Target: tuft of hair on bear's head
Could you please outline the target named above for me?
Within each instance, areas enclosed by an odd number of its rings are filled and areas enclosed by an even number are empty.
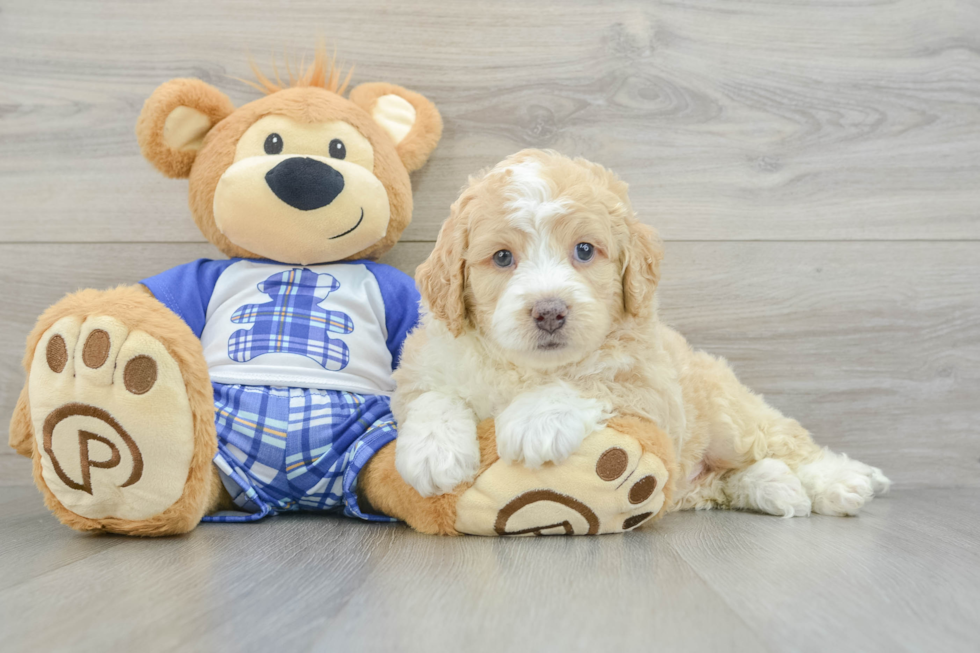
[[[282,81],[274,53],[272,59],[274,81],[264,74],[250,55],[249,64],[256,79],[255,82],[241,78],[236,79],[268,95],[290,88],[312,87],[321,88],[342,96],[347,89],[354,70],[353,65],[344,73],[342,66],[336,64],[336,50],[332,56],[328,55],[325,44],[321,43],[315,49],[312,62],[307,66],[305,62],[305,56],[301,59],[295,75],[289,62],[288,52],[284,52],[284,63],[287,75],[287,82]]]

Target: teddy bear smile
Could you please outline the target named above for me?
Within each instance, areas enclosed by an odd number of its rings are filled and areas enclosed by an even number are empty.
[[[338,235],[329,238],[329,240],[333,240],[349,234],[358,228],[364,219],[364,210],[362,206],[360,214],[360,217],[354,226]]]

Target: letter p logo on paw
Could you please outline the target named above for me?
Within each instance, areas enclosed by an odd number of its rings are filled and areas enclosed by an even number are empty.
[[[128,487],[139,481],[142,475],[143,463],[141,452],[133,439],[117,421],[106,411],[96,407],[79,403],[69,403],[50,413],[45,421],[43,431],[43,442],[44,448],[58,477],[70,488],[92,494],[91,468],[96,468],[108,470],[117,468],[123,462],[123,456],[114,440],[121,440],[128,453],[127,466],[132,469],[120,487]],[[75,479],[66,472],[56,452],[54,437],[56,427],[65,420],[76,416],[89,417],[100,421],[114,433],[116,437],[108,437],[77,428],[77,443],[78,449],[77,462],[74,455],[66,456],[72,458],[71,468],[79,470]],[[91,442],[98,442],[108,448],[109,455],[108,459],[92,460]],[[70,429],[60,429],[58,450],[65,452],[70,451],[75,442],[60,443],[61,439],[71,439],[69,435]]]

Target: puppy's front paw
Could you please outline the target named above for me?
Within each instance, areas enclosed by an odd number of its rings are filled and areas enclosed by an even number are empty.
[[[395,465],[402,478],[423,496],[427,497],[450,492],[461,483],[473,481],[480,466],[480,452],[476,429],[476,418],[472,411],[459,400],[434,392],[429,392],[422,395],[410,405],[405,421],[400,425],[396,442]]]
[[[523,462],[529,468],[537,468],[548,462],[561,462],[577,450],[586,436],[599,428],[608,417],[601,402],[591,399],[584,399],[568,386],[562,384],[519,395],[495,420],[498,454],[503,460]]]

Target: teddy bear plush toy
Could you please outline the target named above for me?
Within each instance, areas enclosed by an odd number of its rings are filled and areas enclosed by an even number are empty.
[[[321,51],[310,67],[286,84],[256,73],[265,96],[236,109],[222,92],[196,79],[175,79],[158,87],[144,105],[136,130],[143,156],[168,177],[189,179],[189,206],[201,232],[229,259],[194,261],[128,286],[72,293],[47,310],[29,336],[24,363],[28,378],[10,425],[10,446],[33,459],[34,479],[52,513],[73,529],[147,536],[185,533],[202,521],[245,522],[286,511],[332,511],[371,521],[404,520],[421,532],[447,534],[601,533],[627,530],[664,512],[670,500],[671,471],[664,466],[666,437],[650,442],[641,426],[623,419],[588,437],[580,451],[560,465],[531,470],[497,460],[492,420],[481,425],[482,469],[476,480],[440,497],[421,497],[399,477],[394,465],[395,426],[388,406],[401,344],[418,319],[419,297],[411,277],[375,261],[395,244],[412,217],[410,172],[423,166],[441,137],[442,121],[434,105],[421,95],[388,83],[365,83],[344,96],[346,83]],[[658,491],[639,500],[622,479],[654,475],[661,481]]]

